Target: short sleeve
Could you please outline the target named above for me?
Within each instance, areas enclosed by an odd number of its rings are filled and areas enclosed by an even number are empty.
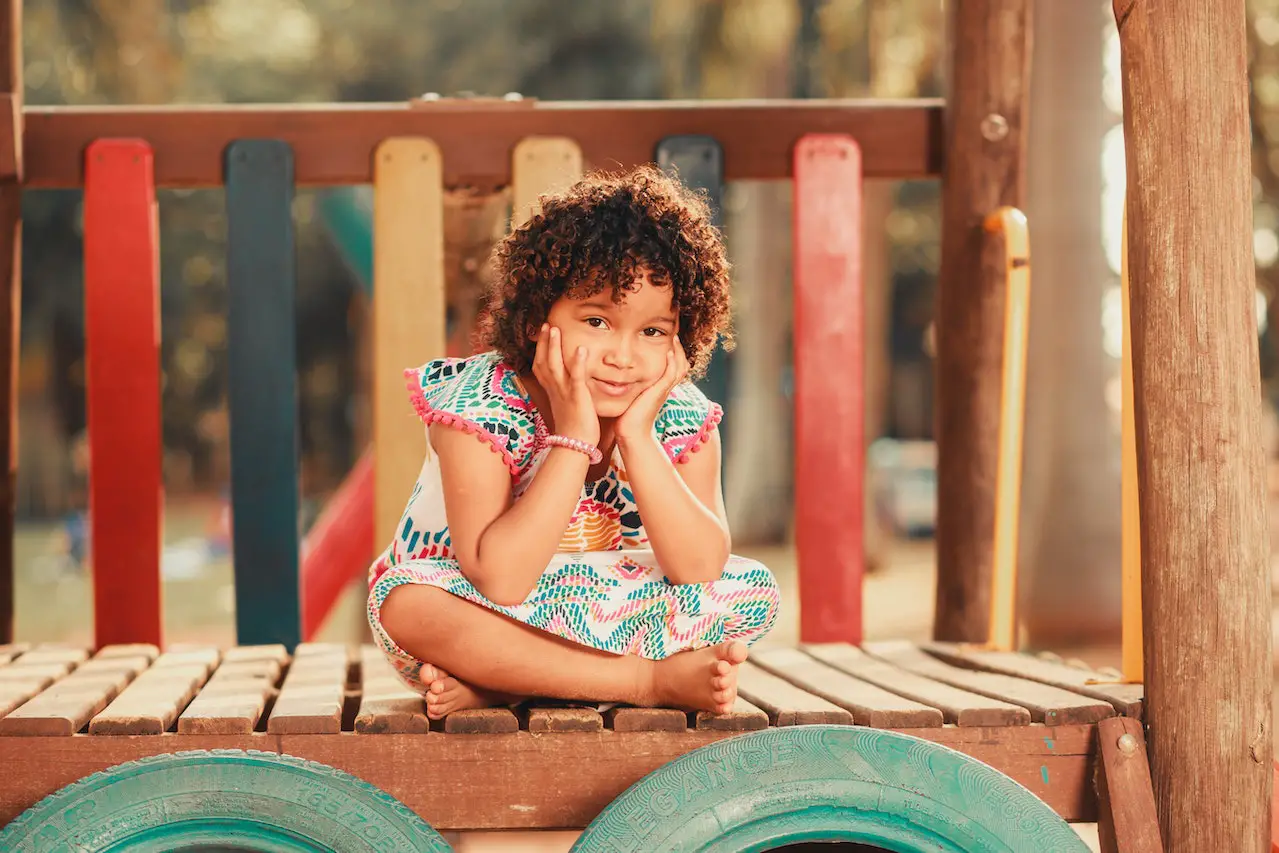
[[[425,425],[439,423],[469,432],[488,443],[500,455],[513,475],[519,475],[531,464],[534,444],[535,424],[530,405],[512,372],[494,352],[466,358],[448,358],[433,360],[419,367],[406,370],[404,374],[412,405]]]
[[[660,440],[669,458],[678,463],[686,463],[692,453],[698,451],[722,419],[723,413],[721,406],[707,398],[703,392],[691,383],[685,382],[673,388],[658,415],[655,426]]]

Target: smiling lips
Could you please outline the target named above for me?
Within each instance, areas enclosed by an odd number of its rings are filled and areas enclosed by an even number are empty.
[[[598,378],[594,380],[597,387],[605,394],[611,396],[620,397],[626,395],[633,383],[620,383],[603,380]]]

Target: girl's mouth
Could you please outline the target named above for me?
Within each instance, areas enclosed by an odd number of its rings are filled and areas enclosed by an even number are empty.
[[[605,394],[610,396],[619,397],[626,395],[628,393],[632,383],[619,383],[603,380],[598,378],[594,380],[598,388]]]

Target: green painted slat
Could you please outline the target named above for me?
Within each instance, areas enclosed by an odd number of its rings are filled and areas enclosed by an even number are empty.
[[[246,139],[231,143],[225,151],[227,235],[229,400],[231,451],[231,483],[237,642],[243,644],[283,643],[291,649],[300,641],[298,435],[295,327],[296,259],[291,205],[294,191],[294,157],[287,143],[269,139]]]
[[[724,159],[721,145],[711,136],[690,134],[670,136],[661,140],[656,149],[657,162],[662,169],[679,177],[682,183],[691,189],[705,191],[710,205],[714,224],[722,230],[723,226],[722,216],[724,184],[723,170]],[[704,376],[696,385],[711,399],[728,408],[733,366],[732,356],[717,345]],[[726,450],[731,427],[731,419],[727,418],[718,427],[722,445]]]

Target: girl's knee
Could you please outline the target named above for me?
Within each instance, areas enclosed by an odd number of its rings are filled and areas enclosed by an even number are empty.
[[[378,610],[378,618],[381,628],[392,641],[403,648],[407,641],[410,645],[433,621],[422,618],[424,611],[431,610],[431,598],[436,590],[428,586],[417,584],[400,584],[387,593]]]

